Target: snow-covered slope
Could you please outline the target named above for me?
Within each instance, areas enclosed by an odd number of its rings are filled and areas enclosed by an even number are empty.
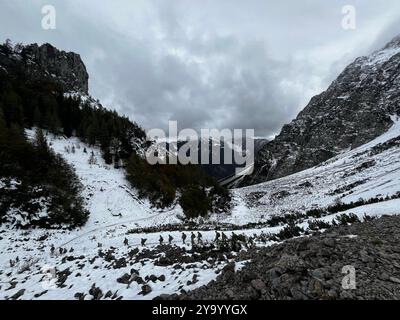
[[[48,137],[50,145],[56,152],[61,154],[68,162],[73,165],[80,180],[84,186],[84,195],[90,215],[89,220],[83,229],[90,229],[94,227],[100,227],[118,223],[130,223],[140,227],[169,223],[179,223],[177,216],[182,214],[182,210],[178,207],[172,210],[158,211],[153,208],[147,200],[139,199],[135,190],[128,183],[125,178],[123,169],[116,169],[114,166],[105,164],[99,149],[95,147],[90,147],[84,144],[75,138],[68,139],[63,137],[50,135]],[[88,163],[93,154],[94,161]]]
[[[234,190],[237,205],[232,215],[219,220],[236,224],[246,224],[252,222],[260,222],[273,215],[297,212],[305,212],[310,209],[325,208],[338,202],[347,203],[355,202],[360,199],[367,200],[378,197],[393,196],[400,192],[400,119],[396,116],[392,116],[393,125],[386,133],[366,144],[350,151],[343,152],[337,156],[315,167],[280,179],[240,189]],[[392,200],[394,208],[399,204],[397,200]],[[400,206],[397,211],[400,215]],[[376,208],[381,205],[377,203]]]
[[[166,280],[151,282],[152,292],[144,296],[148,299],[163,293],[173,293],[178,291],[178,287],[193,288],[203,285],[217,276],[214,271],[223,267],[224,263],[209,266],[206,261],[196,263],[186,271],[174,276],[174,269],[169,266],[156,266],[155,261],[160,255],[149,254],[146,260],[146,251],[154,249],[159,243],[160,234],[167,240],[170,234],[174,237],[174,243],[190,250],[190,244],[183,246],[180,232],[145,234],[131,234],[130,231],[140,227],[153,227],[158,225],[180,223],[178,216],[183,214],[180,207],[164,211],[154,210],[147,201],[138,198],[135,190],[130,187],[125,179],[123,170],[105,164],[98,148],[92,148],[73,138],[65,138],[48,134],[47,138],[52,148],[74,166],[77,174],[84,186],[83,194],[90,216],[84,227],[74,230],[11,230],[4,226],[0,227],[0,299],[10,298],[17,293],[23,291],[22,299],[33,299],[39,293],[41,299],[75,299],[75,294],[85,293],[87,298],[94,298],[88,294],[93,284],[100,286],[104,296],[109,289],[117,295],[112,298],[137,299],[145,298],[140,293],[143,285],[135,282],[129,285],[116,280],[135,268],[143,279],[151,275],[164,276]],[[130,260],[128,253],[137,248],[138,252],[134,255],[143,254],[144,258],[124,263],[120,259]],[[59,283],[64,274],[63,270],[68,275],[64,285]],[[198,275],[192,285],[187,283],[193,279],[193,271]],[[141,238],[147,238],[146,246],[141,246]],[[99,254],[99,250],[108,253],[102,259]],[[34,131],[27,131],[28,136],[32,136]],[[124,244],[126,238],[128,243]]]
[[[124,178],[123,171],[104,164],[97,148],[90,148],[77,140],[48,136],[51,146],[75,166],[78,175],[85,186],[84,195],[91,214],[89,221],[83,228],[71,231],[63,230],[11,230],[1,227],[0,232],[0,299],[10,298],[31,299],[92,299],[100,297],[111,299],[150,299],[161,294],[169,294],[196,288],[211,281],[224,266],[235,257],[235,253],[220,260],[191,251],[190,232],[185,231],[187,238],[185,245],[181,239],[181,231],[166,231],[146,233],[134,229],[168,223],[179,223],[180,208],[164,212],[154,212],[146,201],[138,199],[134,190],[129,187]],[[207,222],[230,223],[240,225],[252,222],[264,222],[273,215],[296,212],[304,212],[313,208],[324,208],[340,200],[345,204],[362,198],[366,200],[379,196],[391,196],[400,191],[400,119],[392,117],[394,124],[388,132],[367,144],[353,150],[345,152],[318,166],[290,176],[258,185],[234,190],[236,205],[231,216],[212,216]],[[353,213],[361,218],[365,214],[373,216],[399,214],[400,198],[352,208],[343,213]],[[273,234],[282,230],[283,226],[271,227],[255,227],[234,232],[247,236]],[[212,230],[201,232],[203,241],[211,243],[216,233]],[[160,236],[167,242],[170,235],[172,247],[158,247]],[[319,219],[330,222],[340,212]],[[93,151],[97,163],[88,164]],[[306,228],[309,221],[303,220],[299,226]],[[140,244],[143,238],[147,239],[145,247]],[[256,245],[268,245],[273,242],[267,241]],[[244,262],[236,264],[236,268],[242,268]],[[151,290],[145,296],[142,290]],[[226,231],[228,237],[233,233]]]
[[[382,49],[367,56],[358,58],[346,68],[330,86],[327,90],[312,98],[308,105],[304,108],[292,122],[284,126],[281,132],[276,138],[265,145],[258,154],[255,160],[255,169],[252,175],[243,180],[242,187],[279,178],[304,170],[319,164],[335,156],[349,148],[355,148],[364,144],[385,133],[391,125],[390,116],[394,114],[400,115],[400,74],[399,70],[400,56],[400,37],[396,37]]]

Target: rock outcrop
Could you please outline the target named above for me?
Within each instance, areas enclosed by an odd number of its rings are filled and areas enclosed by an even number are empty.
[[[355,148],[371,140],[385,132],[393,124],[389,115],[400,114],[400,37],[396,37],[381,50],[365,57],[360,57],[347,67],[325,92],[312,98],[310,102],[294,121],[284,126],[280,134],[272,141],[266,144],[256,156],[254,173],[243,181],[241,185],[249,185],[279,178],[314,166],[336,155],[343,150]]]
[[[207,285],[186,293],[164,297],[164,299],[217,300],[251,300],[255,299],[266,300],[345,300],[349,299],[370,300],[387,300],[400,299],[400,250],[398,246],[400,221],[400,216],[391,216],[372,221],[334,228],[326,233],[309,237],[290,240],[285,243],[266,248],[249,250],[245,258],[251,260],[243,269],[227,277],[227,270],[223,271],[216,280]]]
[[[65,92],[74,91],[84,94],[88,94],[88,82],[89,76],[85,66],[79,54],[59,50],[51,45],[47,43],[42,45],[34,44],[23,46],[19,46],[15,48],[10,48],[11,52],[0,52],[0,68],[6,70],[11,70],[11,75],[18,68],[23,69],[30,77],[32,81],[49,79],[61,85]]]

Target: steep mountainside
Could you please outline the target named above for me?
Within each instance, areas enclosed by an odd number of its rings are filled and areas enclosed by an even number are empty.
[[[306,108],[289,124],[284,126],[281,132],[275,139],[264,146],[255,159],[255,172],[243,181],[243,185],[253,184],[282,177],[309,168],[326,160],[349,148],[352,149],[365,143],[385,132],[392,124],[390,116],[394,114],[400,114],[400,36],[394,39],[381,50],[365,57],[360,57],[347,67],[325,92],[312,98]]]
[[[145,149],[145,136],[140,127],[104,108],[80,88],[72,86],[74,92],[66,92],[48,82],[35,81],[9,66],[23,60],[21,53],[9,52],[3,55],[9,64],[0,64],[0,210],[4,223],[0,223],[0,299],[150,299],[167,294],[185,294],[207,284],[211,286],[189,293],[188,297],[249,298],[312,298],[387,297],[387,289],[398,290],[399,272],[393,272],[392,262],[399,260],[390,256],[396,248],[396,241],[392,241],[398,219],[385,218],[375,224],[356,225],[356,229],[345,227],[349,224],[382,216],[399,214],[400,200],[400,118],[391,114],[397,113],[395,84],[398,78],[383,79],[395,65],[397,41],[383,51],[368,58],[359,58],[348,73],[363,79],[358,87],[347,79],[346,71],[332,86],[352,98],[342,97],[340,104],[331,88],[315,100],[292,125],[285,128],[280,138],[263,148],[264,152],[274,144],[278,149],[285,145],[284,135],[292,137],[286,148],[307,159],[318,150],[318,142],[330,147],[337,156],[309,169],[261,184],[233,190],[232,210],[185,221],[181,219],[189,205],[189,210],[203,208],[204,200],[223,200],[224,190],[215,189],[214,198],[204,197],[205,192],[210,193],[213,189],[199,183],[204,177],[186,169],[167,166],[152,168],[146,162],[136,161]],[[72,193],[64,187],[67,176],[80,183],[72,186],[79,204],[89,215],[74,228],[31,228],[32,224],[49,217],[57,203]],[[367,268],[369,280],[378,274],[381,278],[374,283],[372,295],[364,292],[364,275],[359,278],[361,291],[352,291],[350,296],[339,287],[340,263],[348,263]],[[161,209],[153,207],[160,196],[169,196],[174,205]],[[315,233],[338,225],[342,227],[333,230],[334,242],[324,236],[312,237]],[[257,248],[280,244],[284,240],[305,235],[309,237],[261,251]],[[291,254],[301,252],[302,259],[281,256],[277,250]],[[291,170],[289,159],[277,152],[271,154],[278,157]],[[278,289],[266,294],[264,286],[271,283]],[[42,155],[50,157],[36,171]],[[316,246],[299,248],[298,243],[305,244],[308,240]],[[270,264],[277,265],[283,271],[271,272]],[[70,220],[62,209],[57,211],[59,217]],[[374,85],[365,79],[374,75],[378,82]],[[153,198],[140,196],[142,191],[149,191]],[[332,107],[338,115],[335,128]],[[370,266],[371,259],[378,261],[375,268]],[[128,159],[127,166],[121,165],[121,159]],[[68,168],[60,178],[60,168]],[[293,261],[300,269],[290,269]],[[225,206],[225,200],[214,203]],[[323,280],[334,273],[334,278]],[[328,251],[320,247],[321,241]]]
[[[15,49],[11,47],[5,48],[5,52],[0,52],[0,69],[5,70],[10,76],[22,71],[32,81],[43,80],[47,79],[55,82],[61,85],[64,91],[77,91],[88,95],[88,82],[89,76],[79,54],[69,52],[61,51],[47,43],[40,46],[37,44],[33,44],[25,46],[17,45]]]
[[[14,227],[25,228],[36,226],[49,228],[82,226],[87,220],[89,213],[84,206],[84,200],[81,196],[83,186],[73,167],[61,156],[53,151],[48,144],[46,135],[50,133],[67,138],[74,136],[92,146],[98,147],[106,164],[118,168],[133,154],[143,154],[147,143],[146,134],[138,125],[112,111],[107,110],[87,94],[88,78],[83,62],[77,54],[63,52],[49,45],[39,46],[35,44],[26,46],[18,45],[12,46],[10,42],[0,45],[0,224],[7,224]],[[33,129],[30,140],[26,134],[26,128]],[[87,154],[89,158],[95,155]]]
[[[178,208],[170,211],[154,212],[146,201],[142,202],[126,183],[122,172],[102,160],[99,149],[91,147],[74,138],[48,136],[53,149],[77,168],[77,173],[84,186],[82,194],[91,213],[88,222],[82,228],[71,230],[48,230],[38,229],[16,230],[0,225],[0,299],[150,299],[165,294],[184,294],[184,298],[200,297],[205,298],[261,298],[261,293],[248,288],[250,284],[256,288],[272,280],[283,290],[295,287],[298,294],[272,292],[272,298],[299,297],[303,293],[311,298],[336,290],[330,298],[350,298],[340,287],[340,268],[346,264],[356,263],[375,279],[375,270],[387,272],[389,276],[374,283],[372,296],[376,297],[389,288],[397,291],[398,283],[381,283],[399,277],[398,271],[393,274],[392,259],[388,253],[397,246],[391,234],[398,234],[394,226],[398,224],[398,218],[384,218],[385,224],[378,222],[371,232],[369,226],[374,226],[375,222],[365,225],[357,224],[355,228],[342,227],[334,230],[335,247],[323,245],[329,248],[328,254],[319,245],[326,236],[308,237],[260,251],[256,248],[275,244],[274,235],[287,236],[287,224],[291,221],[299,227],[310,231],[317,226],[324,229],[335,220],[340,221],[341,214],[353,214],[361,220],[384,215],[395,215],[399,213],[400,200],[399,149],[400,122],[393,117],[395,124],[388,132],[367,144],[338,156],[322,165],[297,174],[260,185],[236,190],[237,205],[232,215],[219,216],[219,221],[205,221],[197,225],[184,225],[177,217],[182,211]],[[290,261],[276,252],[277,248],[283,248],[282,252],[304,253],[316,258],[307,259],[307,269],[289,270],[289,276],[277,274],[276,279],[270,279],[269,262],[287,268]],[[222,229],[230,241],[235,236],[253,243],[252,248],[236,253],[215,243],[215,228]],[[372,297],[365,290],[362,274],[356,291],[351,291],[351,295],[357,297]],[[316,280],[310,280],[309,275],[322,281],[324,290],[315,293],[312,287],[308,293],[306,284],[314,284]],[[192,246],[190,230],[197,229],[202,235],[203,244]],[[380,197],[380,202],[347,207],[343,205],[362,198],[366,201]],[[337,213],[323,211],[340,197],[342,204]],[[308,240],[316,246],[299,249],[297,243]],[[324,259],[336,255],[343,259],[337,263]],[[377,261],[376,268],[370,268],[369,262],[371,257]],[[91,164],[88,160],[93,151],[97,161]],[[207,284],[211,284],[186,296],[186,293]],[[268,261],[258,258],[271,251]],[[46,277],[47,270],[54,270],[54,275]],[[182,231],[187,236],[186,243],[181,240]],[[326,274],[335,275],[329,283]],[[308,217],[303,213],[315,209]],[[359,249],[367,247],[367,254]],[[171,235],[171,245],[166,244]],[[141,239],[147,239],[144,247]],[[322,288],[318,282],[314,288]]]
[[[9,40],[0,48],[0,181],[4,178],[7,183],[0,183],[0,191],[7,196],[6,201],[0,197],[0,223],[7,222],[19,227],[30,227],[32,221],[43,226],[42,211],[36,203],[39,197],[31,192],[27,194],[24,189],[41,190],[44,183],[40,184],[35,177],[53,173],[45,172],[35,176],[35,161],[29,162],[22,154],[30,154],[32,148],[25,135],[25,129],[39,128],[45,132],[70,139],[74,137],[92,147],[98,147],[105,164],[124,169],[128,183],[138,191],[141,199],[150,199],[152,206],[158,209],[169,209],[180,206],[186,216],[195,217],[214,213],[227,212],[230,208],[230,193],[198,166],[173,165],[168,166],[158,165],[151,166],[144,158],[145,151],[151,144],[142,128],[125,116],[121,116],[115,111],[108,110],[87,94],[87,72],[78,54],[60,51],[48,44],[41,46],[35,44],[26,46],[20,45],[13,46]],[[23,195],[18,203],[13,200],[16,186],[19,194]],[[33,172],[28,180],[24,174],[28,167]],[[55,216],[53,208],[57,206],[47,206],[50,216]],[[16,215],[24,217],[23,221],[14,219]],[[51,154],[44,140],[41,144]],[[46,226],[52,227],[53,223],[47,221]],[[95,161],[89,153],[89,162]],[[117,216],[122,212],[111,212]],[[26,203],[32,204],[26,209]],[[20,143],[17,138],[25,143]]]
[[[337,215],[337,210],[357,214],[362,217],[364,213],[375,215],[397,213],[400,202],[400,146],[400,118],[392,117],[393,125],[387,132],[368,143],[354,149],[342,153],[312,168],[287,176],[260,184],[234,190],[233,194],[237,205],[232,214],[223,221],[236,224],[260,223],[273,216],[281,216],[293,213],[299,213],[300,220],[322,215],[324,220],[330,220]]]

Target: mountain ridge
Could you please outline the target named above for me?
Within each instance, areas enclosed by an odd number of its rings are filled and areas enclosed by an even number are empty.
[[[367,111],[358,110],[359,122],[369,117],[375,127],[370,133],[364,125],[359,128],[365,135],[361,139],[352,141],[353,150],[345,152],[335,149],[339,154],[333,158],[307,170],[258,185],[232,190],[232,209],[183,221],[184,205],[192,204],[195,209],[204,204],[198,201],[204,194],[185,188],[199,182],[201,177],[173,171],[171,175],[163,170],[171,170],[174,166],[165,166],[156,171],[150,170],[144,162],[132,163],[130,174],[137,174],[136,186],[129,183],[119,160],[128,152],[140,149],[145,137],[141,129],[105,109],[89,96],[76,92],[60,92],[54,97],[54,86],[47,88],[47,83],[38,82],[34,87],[27,86],[23,74],[19,80],[6,78],[0,63],[0,88],[11,87],[0,94],[0,171],[16,143],[8,143],[14,132],[6,123],[17,125],[30,140],[45,142],[46,149],[59,155],[75,172],[82,185],[79,191],[84,206],[90,213],[86,222],[79,227],[48,230],[32,227],[28,219],[8,220],[0,226],[0,299],[152,299],[167,294],[183,294],[207,284],[222,286],[200,297],[235,298],[232,288],[252,298],[260,297],[268,286],[270,274],[277,288],[301,290],[275,295],[280,298],[299,298],[303,292],[317,298],[350,297],[336,286],[326,286],[325,275],[337,275],[339,286],[342,279],[340,258],[337,270],[327,257],[335,258],[335,243],[347,258],[361,257],[355,263],[379,260],[379,271],[391,272],[391,258],[381,261],[382,247],[379,241],[381,226],[391,228],[385,235],[385,247],[391,254],[397,247],[391,233],[399,223],[398,218],[384,218],[373,231],[372,237],[354,240],[355,235],[363,236],[366,232],[355,233],[354,229],[343,234],[348,224],[372,220],[383,215],[397,215],[400,204],[400,119],[389,114],[396,111],[396,100],[390,97],[391,105],[379,110],[373,98],[366,96]],[[354,102],[342,91],[332,93],[334,100],[319,114],[318,104],[310,107],[317,116],[315,120],[309,112],[297,125],[300,130],[316,121],[317,133],[324,133],[324,118],[328,122],[332,105],[338,108],[344,100],[351,108]],[[184,201],[173,199],[173,207],[155,207],[150,198],[141,198],[139,187],[155,196],[164,193],[168,197],[173,177],[183,186],[172,190],[172,194],[184,192]],[[287,132],[293,136],[288,149],[298,142],[308,142],[310,154],[318,147],[318,141],[327,137],[312,137],[314,131],[304,132],[306,139],[288,127]],[[0,173],[0,191],[13,201],[20,181],[15,179],[2,179]],[[9,218],[27,218],[24,210],[27,204],[38,204],[24,199],[19,207],[11,206]],[[317,241],[325,231],[338,224],[342,225],[333,238]],[[46,138],[26,129],[27,119],[31,128],[41,124],[46,128]],[[276,254],[266,262],[263,254],[275,251],[274,243],[292,256]],[[313,254],[311,268],[304,269],[304,261],[291,254],[300,252],[305,258]],[[355,145],[380,131],[385,131],[382,135],[356,149]],[[36,165],[30,153],[19,157],[31,165]],[[360,60],[370,74],[378,72],[374,66]],[[305,250],[308,239],[321,245]],[[52,279],[46,279],[48,265],[55,271]],[[279,270],[267,268],[265,263],[272,260],[274,267],[278,264]],[[217,205],[225,198],[212,196],[211,200]],[[9,167],[2,171],[8,176],[14,162],[8,161]],[[387,284],[379,280],[379,289],[387,291]],[[301,267],[298,274],[293,273],[293,262]],[[108,136],[98,137],[111,124]],[[373,59],[380,65],[382,56],[378,53]],[[381,121],[376,126],[374,114],[381,115]],[[278,244],[293,237],[298,238],[288,244]],[[349,83],[346,78],[337,85],[346,87]],[[22,224],[22,228],[10,228],[12,223]],[[329,100],[329,93],[318,98],[324,101]],[[126,137],[126,126],[132,130],[132,135]],[[47,211],[37,210],[39,219]],[[365,95],[359,87],[356,97]],[[28,112],[38,108],[39,116]],[[1,143],[7,146],[7,152],[2,152]],[[211,189],[203,183],[201,191]],[[288,283],[287,274],[295,275]],[[324,289],[334,287],[336,293]],[[368,88],[368,78],[362,85]],[[118,137],[125,147],[115,141]],[[259,252],[259,247],[270,247]],[[373,279],[379,273],[370,273]],[[360,291],[351,291],[358,297]],[[327,262],[322,270],[321,261]],[[354,260],[345,262],[353,266]],[[299,252],[298,241],[303,245]],[[18,194],[27,195],[22,189]],[[26,169],[20,176],[26,177]],[[73,124],[73,119],[82,122]],[[371,117],[370,109],[375,111]]]
[[[390,116],[396,114],[400,114],[400,96],[399,92],[400,84],[400,37],[396,37],[382,49],[375,52],[368,56],[360,57],[348,66],[329,87],[326,91],[313,97],[308,104],[291,123],[284,125],[279,135],[273,140],[267,143],[256,156],[254,173],[241,182],[241,187],[279,178],[314,166],[333,157],[342,151],[355,148],[373,139],[387,131],[393,123]]]
[[[72,52],[68,52],[60,50],[48,43],[40,45],[36,43],[27,45],[17,44],[14,49],[9,40],[2,49],[4,52],[0,51],[0,65],[6,70],[11,69],[10,75],[17,70],[23,69],[32,81],[43,80],[49,80],[54,81],[61,85],[64,91],[76,91],[87,95],[89,90],[89,75],[83,62],[79,54]]]

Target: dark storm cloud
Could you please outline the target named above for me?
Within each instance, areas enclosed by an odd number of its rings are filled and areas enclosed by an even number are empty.
[[[255,128],[257,135],[269,136],[278,132],[283,123],[290,121],[312,96],[325,89],[344,67],[356,57],[376,49],[399,32],[400,3],[396,0],[368,1],[345,0],[330,1],[320,0],[296,1],[291,0],[273,1],[206,0],[198,1],[169,0],[159,1],[139,0],[99,1],[95,0],[79,1],[41,1],[3,0],[0,4],[0,35],[2,39],[10,38],[15,42],[49,42],[62,49],[80,53],[90,73],[90,92],[107,106],[127,115],[148,129],[156,127],[166,128],[168,120],[178,120],[180,128]],[[41,7],[46,4],[54,5],[57,11],[57,29],[50,31],[41,30]],[[355,5],[357,10],[357,30],[347,32],[341,28],[342,5]]]

